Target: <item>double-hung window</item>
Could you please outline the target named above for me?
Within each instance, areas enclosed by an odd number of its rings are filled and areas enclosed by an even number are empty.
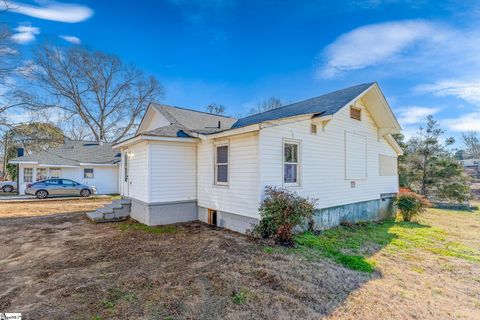
[[[300,143],[297,141],[284,141],[283,146],[283,184],[286,186],[300,186]]]
[[[93,179],[94,177],[94,169],[92,168],[84,168],[84,178],[89,179]]]
[[[48,175],[47,170],[48,172],[47,168],[37,168],[36,173],[36,181],[39,181],[47,179]]]
[[[33,168],[24,168],[23,171],[23,181],[26,182],[33,182]]]
[[[215,185],[228,186],[229,178],[229,144],[220,144],[215,146]]]

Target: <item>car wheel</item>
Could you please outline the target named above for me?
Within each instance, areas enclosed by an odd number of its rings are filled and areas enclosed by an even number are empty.
[[[7,185],[5,187],[4,185],[2,189],[4,193],[5,192],[9,192],[7,193],[13,192],[14,188],[13,186]]]
[[[86,189],[82,189],[84,190],[81,190],[80,195],[83,197],[89,197],[91,194],[90,190]]]
[[[48,192],[45,190],[40,190],[35,193],[35,194],[38,199],[44,199],[48,196]]]

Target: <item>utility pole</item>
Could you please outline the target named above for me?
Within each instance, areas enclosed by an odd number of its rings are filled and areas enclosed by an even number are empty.
[[[7,158],[8,140],[8,136],[7,132],[5,132],[4,137],[4,142],[3,163],[3,172],[2,176],[3,180],[5,180],[7,169]]]

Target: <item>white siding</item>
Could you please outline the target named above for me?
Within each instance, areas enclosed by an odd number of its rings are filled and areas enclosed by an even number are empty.
[[[129,196],[136,199],[146,202],[148,202],[148,186],[149,182],[148,161],[148,144],[144,142],[133,145],[130,148],[130,153],[128,166],[129,176]]]
[[[149,144],[150,156],[150,198],[149,202],[163,202],[192,200],[196,199],[196,143],[174,142],[152,142]]]
[[[379,176],[379,154],[387,155],[396,157],[396,153],[383,138],[378,139],[378,131],[372,119],[366,109],[362,110],[362,121],[351,119],[349,115],[349,108],[344,108],[336,114],[332,120],[325,126],[325,131],[319,126],[317,135],[311,134],[310,127],[311,121],[307,120],[265,128],[260,131],[261,161],[260,167],[261,177],[260,187],[263,189],[266,185],[282,186],[282,140],[286,138],[301,140],[301,186],[289,188],[301,195],[319,199],[317,207],[323,208],[380,198],[380,193],[390,193],[398,191],[398,176]],[[367,178],[362,180],[347,180],[345,168],[345,137],[346,131],[366,137],[367,143]],[[351,187],[351,181],[355,181],[355,188]]]
[[[139,129],[139,133],[141,133],[165,126],[170,125],[170,121],[169,121],[158,111],[154,108],[150,107],[145,115],[145,116],[141,124]]]
[[[217,141],[224,141],[228,140],[230,149],[229,154],[230,157],[229,162],[229,186],[214,186],[214,141],[202,141],[197,146],[197,191],[198,205],[201,207],[242,215],[253,217],[258,217],[259,197],[259,175],[258,164],[259,160],[258,153],[258,134],[242,134],[244,135],[233,136],[226,139],[220,139]]]
[[[119,192],[118,187],[118,174],[119,166],[112,166],[108,167],[100,166],[84,166],[80,167],[65,167],[60,169],[60,178],[70,179],[83,184],[97,187],[97,194],[115,194]],[[20,165],[20,194],[23,194],[27,183],[23,183],[23,168],[33,168],[33,182],[36,182],[36,171],[39,165]],[[83,168],[94,168],[94,179],[84,179]]]

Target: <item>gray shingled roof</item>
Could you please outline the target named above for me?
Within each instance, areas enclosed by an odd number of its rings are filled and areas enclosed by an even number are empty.
[[[152,103],[152,106],[162,114],[172,124],[143,133],[142,134],[148,135],[170,137],[194,137],[195,133],[206,134],[211,134],[232,129],[268,121],[308,114],[325,115],[331,115],[335,113],[375,83],[365,83],[336,91],[314,98],[295,103],[278,108],[239,119],[207,113],[189,109]]]
[[[328,115],[332,115],[334,114],[360,94],[375,83],[365,83],[329,93],[324,95],[299,102],[261,113],[242,118],[235,122],[231,128],[232,129],[273,120],[309,114]]]
[[[119,151],[112,148],[112,143],[103,143],[101,146],[98,142],[78,141],[67,141],[64,145],[54,148],[36,153],[23,156],[12,159],[12,161],[35,161],[40,164],[63,165],[70,165],[77,166],[81,163],[110,164],[114,164],[120,161],[120,155]]]

